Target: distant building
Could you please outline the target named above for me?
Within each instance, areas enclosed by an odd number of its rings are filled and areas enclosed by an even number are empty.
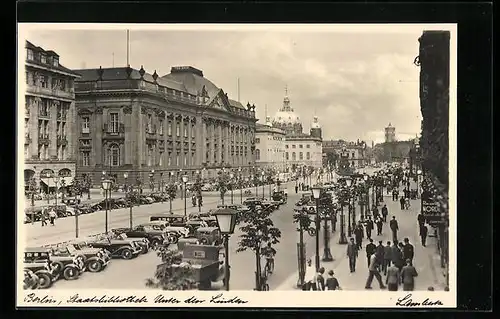
[[[284,173],[285,167],[285,147],[286,143],[285,138],[285,132],[279,128],[273,127],[269,115],[266,119],[266,125],[256,123],[255,152],[255,160],[256,166],[263,168],[275,168]]]
[[[322,167],[322,130],[317,117],[314,117],[311,127],[310,134],[303,133],[303,126],[299,116],[295,112],[291,106],[289,97],[286,90],[282,107],[275,115],[272,122],[272,127],[279,129],[285,132],[285,146],[284,159],[286,167],[289,171],[295,171],[297,168],[306,166],[316,168]]]
[[[339,168],[341,156],[346,160],[350,167],[355,168],[359,168],[363,167],[368,164],[369,160],[366,155],[366,142],[358,140],[355,142],[349,142],[342,140],[329,140],[327,141],[323,141],[322,146],[323,154],[325,154],[324,158],[326,162],[325,165],[330,165]]]
[[[34,178],[43,193],[55,189],[55,177],[59,178],[58,186],[64,185],[70,185],[76,172],[76,160],[75,155],[78,141],[74,133],[75,104],[74,81],[79,75],[60,64],[60,57],[56,52],[44,49],[26,41],[25,47],[26,51],[25,70],[26,82],[24,124],[24,161],[25,165],[24,174],[25,187],[27,187],[30,179]],[[53,177],[47,178],[47,174]]]
[[[389,124],[385,129],[385,142],[383,143],[376,144],[373,151],[375,155],[377,162],[390,162],[409,163],[410,154],[409,156],[410,150],[416,142],[412,139],[405,141],[398,141],[396,133],[396,128]]]
[[[392,123],[389,123],[388,127],[385,128],[385,143],[389,143],[396,142],[396,135],[395,130],[397,129],[390,124]]]

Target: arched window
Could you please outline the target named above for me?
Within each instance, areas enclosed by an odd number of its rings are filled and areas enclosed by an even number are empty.
[[[109,164],[112,166],[119,166],[120,164],[120,153],[119,146],[116,144],[111,144],[109,147]]]
[[[292,161],[296,161],[296,153],[294,152],[292,152]]]
[[[59,170],[58,175],[60,177],[70,177],[71,175],[71,170],[66,168]]]
[[[256,149],[256,153],[255,151],[256,156],[256,160],[260,160],[260,149]]]

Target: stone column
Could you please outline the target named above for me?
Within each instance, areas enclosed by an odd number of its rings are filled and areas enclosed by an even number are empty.
[[[29,120],[30,124],[29,128],[30,132],[29,132],[31,140],[30,150],[31,158],[38,159],[38,137],[39,133],[38,128],[38,121],[39,103],[41,103],[41,98],[36,98],[30,97],[29,113]]]
[[[197,140],[197,164],[201,166],[201,163],[205,162],[206,152],[206,121],[201,115],[197,117],[197,137],[196,142]]]
[[[50,104],[49,110],[50,114],[49,127],[49,138],[50,142],[49,147],[49,158],[52,159],[56,159],[58,154],[57,153],[57,108],[60,104],[60,102],[58,101],[51,101]]]
[[[123,108],[123,120],[125,131],[124,152],[123,156],[125,165],[130,164],[135,165],[134,161],[132,149],[133,145],[133,140],[132,142],[133,134],[133,129],[134,131],[133,123],[136,121],[132,121],[132,117],[133,117],[132,113],[133,109],[132,110],[132,105],[128,105]]]
[[[210,159],[209,163],[214,163],[215,145],[214,141],[215,139],[215,124],[214,119],[210,119],[209,122],[209,130],[208,134],[209,138],[209,147]]]
[[[193,142],[192,135],[192,118],[190,115],[188,118],[187,124],[186,122],[188,129],[188,166],[193,166],[192,145],[192,140]]]
[[[137,125],[137,156],[138,168],[141,169],[143,164],[145,163],[144,158],[145,160],[145,152],[147,151],[146,138],[145,128],[144,124],[145,122],[144,118],[147,113],[147,108],[141,105],[140,108],[140,114],[137,110],[137,117],[136,121]],[[146,179],[142,181],[146,184]]]
[[[78,137],[79,130],[76,129],[76,114],[75,103],[73,100],[69,105],[68,111],[66,115],[66,134],[68,143],[67,146],[67,154],[66,159],[71,160],[75,160],[78,158],[76,155],[77,150],[76,145],[77,145]]]
[[[221,163],[222,161],[222,152],[224,151],[222,146],[223,136],[223,122],[219,120],[218,124],[218,128],[217,133],[218,131],[218,147],[219,145],[217,157],[218,163]]]
[[[230,134],[229,127],[230,129],[230,124],[229,122],[225,122],[224,132],[225,130],[224,139],[225,148],[224,153],[225,161],[228,163],[232,164],[232,161],[230,157]]]

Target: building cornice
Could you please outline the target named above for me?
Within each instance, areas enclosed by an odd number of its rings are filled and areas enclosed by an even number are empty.
[[[27,61],[25,62],[25,66],[32,67],[30,68],[38,69],[54,73],[61,74],[74,78],[79,78],[82,76],[73,73],[64,71],[59,69],[45,66]]]

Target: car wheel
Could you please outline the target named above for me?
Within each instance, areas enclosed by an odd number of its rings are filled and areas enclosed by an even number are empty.
[[[122,255],[121,253],[123,259],[129,260],[133,258],[133,254],[131,250],[127,248],[126,248],[122,251]]]
[[[54,276],[54,280],[58,280],[62,271],[63,267],[61,263],[57,262],[53,262],[51,265],[51,267],[53,270]]]
[[[316,235],[316,229],[314,228],[309,228],[308,230],[308,234],[313,237],[314,236]]]
[[[208,239],[206,238],[202,238],[200,241],[201,244],[204,245],[208,245],[209,243]]]
[[[152,239],[151,242],[151,246],[154,250],[158,249],[159,245],[160,247],[161,242],[157,239]]]
[[[87,268],[90,272],[95,273],[100,272],[103,268],[103,264],[98,260],[92,260],[87,264]]]
[[[314,207],[310,207],[309,210],[310,212],[314,213],[315,211]]]
[[[50,276],[48,273],[44,273],[38,272],[34,274],[38,276],[38,289],[47,289],[52,285],[52,281]]]
[[[70,266],[70,267],[65,268],[63,272],[63,276],[65,280],[73,280],[78,279],[79,275],[79,270],[74,267]]]
[[[174,234],[170,234],[168,237],[169,243],[172,244],[177,244],[179,239],[179,237]]]
[[[209,290],[211,287],[211,282],[208,278],[208,280],[204,280],[199,282],[198,284],[198,288],[201,290]]]
[[[142,245],[141,248],[141,253],[143,254],[147,254],[149,250],[147,246],[146,245]]]

